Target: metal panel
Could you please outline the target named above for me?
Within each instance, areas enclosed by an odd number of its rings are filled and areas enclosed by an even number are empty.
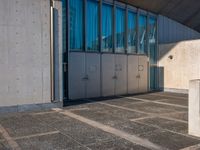
[[[116,78],[115,94],[116,95],[120,95],[127,94],[127,55],[115,55],[115,69],[117,80]]]
[[[115,90],[115,79],[116,81],[115,76],[116,78],[115,71],[115,55],[113,54],[102,54],[102,63],[101,61],[102,65],[102,96],[113,96],[115,93],[114,88]]]
[[[89,98],[96,97],[100,97],[100,54],[87,53],[86,56],[86,76],[88,76],[88,79],[86,83],[86,97]]]
[[[138,79],[138,56],[136,55],[129,55],[128,58],[128,94],[133,94],[138,93],[139,80]]]
[[[74,99],[85,98],[85,85],[86,79],[84,79],[85,75],[85,53],[81,53],[75,52],[76,53],[71,52],[70,54],[69,52],[69,99]]]
[[[139,60],[138,63],[139,61],[138,70],[140,76],[139,81],[139,87],[138,91],[139,93],[143,93],[148,91],[148,60],[147,56],[139,56]]]

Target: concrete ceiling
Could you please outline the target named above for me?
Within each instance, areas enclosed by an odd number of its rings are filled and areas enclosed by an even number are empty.
[[[132,5],[136,7],[150,11],[154,13],[163,15],[168,17],[195,30],[199,32],[200,32],[200,0],[117,0]]]

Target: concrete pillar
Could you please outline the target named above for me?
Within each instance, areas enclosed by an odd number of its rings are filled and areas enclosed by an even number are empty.
[[[200,137],[200,80],[191,80],[189,84],[189,116],[188,114],[189,118],[189,134],[191,135]]]

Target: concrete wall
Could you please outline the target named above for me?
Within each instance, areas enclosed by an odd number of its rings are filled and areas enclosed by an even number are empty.
[[[163,16],[159,15],[158,18],[158,22],[159,26],[158,31],[158,39],[160,44],[173,43],[186,40],[190,40],[199,39],[200,37],[200,33],[197,32],[192,29],[188,28],[188,27],[181,24],[175,21]]]
[[[50,0],[0,0],[0,57],[0,67],[1,71],[0,76],[0,106],[5,106],[25,104],[42,103],[49,103],[51,98],[50,87],[50,21]]]
[[[158,63],[160,68],[162,68],[159,72],[159,81],[160,87],[166,89],[164,90],[179,92],[187,92],[189,85],[189,80],[195,79],[199,79],[200,77],[200,64],[199,66],[200,58],[200,34],[197,32],[174,21],[162,16],[159,16],[158,23],[159,21],[159,52]]]
[[[199,66],[200,58],[200,40],[192,40],[190,41],[184,41],[175,43],[167,44],[163,44],[159,45],[159,66],[163,68],[163,72],[160,72],[160,87],[164,87],[167,90],[174,89],[179,90],[179,92],[183,91],[187,91],[187,90],[189,86],[189,81],[195,79],[200,79],[200,64]],[[171,56],[174,58],[169,58]]]

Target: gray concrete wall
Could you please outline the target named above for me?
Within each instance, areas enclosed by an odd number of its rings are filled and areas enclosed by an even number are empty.
[[[158,18],[158,22],[159,26],[158,31],[158,35],[159,43],[162,44],[173,43],[186,40],[199,39],[200,37],[200,33],[197,32],[192,29],[189,28],[175,21],[163,16],[159,15]]]
[[[160,68],[163,68],[160,73],[159,77],[160,81],[159,82],[161,87],[168,91],[181,92],[187,92],[187,91],[189,87],[189,81],[192,80],[196,79],[200,79],[200,64],[199,66],[200,58],[200,40],[187,40],[189,41],[185,41],[168,44],[160,44],[159,47],[159,61],[158,61]],[[169,57],[172,56],[172,59]]]
[[[0,76],[0,106],[5,106],[26,104],[41,103],[49,103],[51,98],[50,81],[50,0],[0,0],[0,57],[0,67],[1,71]]]

